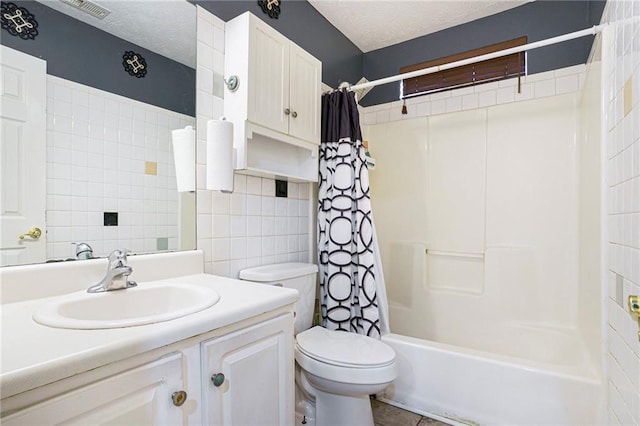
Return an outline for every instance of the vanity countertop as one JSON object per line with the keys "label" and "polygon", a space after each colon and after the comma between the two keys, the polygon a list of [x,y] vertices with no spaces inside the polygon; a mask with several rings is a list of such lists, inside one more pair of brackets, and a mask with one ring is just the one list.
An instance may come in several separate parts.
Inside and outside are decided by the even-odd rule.
{"label": "vanity countertop", "polygon": [[201,273],[161,280],[139,281],[140,286],[166,281],[207,286],[217,291],[220,296],[219,302],[207,309],[178,319],[146,325],[121,328],[93,330],[59,329],[38,324],[32,318],[32,314],[40,305],[56,296],[34,299],[12,301],[1,305],[1,333],[2,339],[0,384],[3,399],[35,388],[62,379],[216,329],[292,304],[299,298],[295,290],[252,283]]}

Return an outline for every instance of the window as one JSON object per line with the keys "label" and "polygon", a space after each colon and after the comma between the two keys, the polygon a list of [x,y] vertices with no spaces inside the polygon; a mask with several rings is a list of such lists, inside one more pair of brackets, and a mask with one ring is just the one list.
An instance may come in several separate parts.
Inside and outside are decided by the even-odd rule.
{"label": "window", "polygon": [[[473,85],[525,75],[526,71],[526,51],[437,72],[421,76],[403,80],[402,85],[402,98],[417,96],[445,90]],[[464,52],[401,68],[399,73],[405,73],[440,65],[527,44],[527,37],[523,36],[515,39]]]}

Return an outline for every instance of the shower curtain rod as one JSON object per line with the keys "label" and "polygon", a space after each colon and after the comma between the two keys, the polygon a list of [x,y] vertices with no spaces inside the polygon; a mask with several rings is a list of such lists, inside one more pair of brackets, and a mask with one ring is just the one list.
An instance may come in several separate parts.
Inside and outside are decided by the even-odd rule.
{"label": "shower curtain rod", "polygon": [[582,30],[519,46],[469,58],[423,69],[405,73],[360,84],[347,86],[347,90],[354,91],[367,88],[398,81],[409,78],[412,78],[462,66],[495,58],[550,45],[590,35],[594,35],[602,31],[608,24],[601,24]]}

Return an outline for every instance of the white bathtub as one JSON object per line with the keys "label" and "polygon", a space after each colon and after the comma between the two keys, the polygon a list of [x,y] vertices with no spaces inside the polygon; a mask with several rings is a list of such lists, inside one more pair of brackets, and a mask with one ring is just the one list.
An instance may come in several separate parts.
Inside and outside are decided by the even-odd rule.
{"label": "white bathtub", "polygon": [[[602,382],[586,359],[570,364],[553,362],[553,356],[544,361],[533,361],[518,357],[481,351],[393,334],[383,336],[383,341],[396,350],[399,376],[383,395],[383,400],[421,414],[430,414],[467,424],[536,425],[584,425],[605,423],[604,416],[605,408]],[[514,348],[505,348],[507,352],[519,352]],[[547,346],[550,353],[554,353],[556,348]],[[571,340],[573,336],[568,335],[566,340]]]}

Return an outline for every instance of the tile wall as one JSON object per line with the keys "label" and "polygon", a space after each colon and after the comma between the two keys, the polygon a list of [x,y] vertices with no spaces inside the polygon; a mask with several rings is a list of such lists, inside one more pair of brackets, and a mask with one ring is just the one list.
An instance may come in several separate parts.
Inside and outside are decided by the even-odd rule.
{"label": "tile wall", "polygon": [[[117,247],[126,247],[138,253],[151,251],[174,250],[178,248],[178,202],[170,130],[195,124],[194,118],[56,77],[47,75],[47,259],[72,258],[72,242],[86,242],[91,245],[96,256],[104,256]],[[118,226],[104,226],[104,212],[118,212]]]}
{"label": "tile wall", "polygon": [[629,313],[627,298],[630,294],[640,295],[640,1],[609,0],[603,16],[603,21],[612,23],[609,32],[603,35],[603,64],[605,107],[607,115],[605,123],[606,134],[608,219],[607,271],[608,277],[608,348],[607,353],[609,412],[609,424],[624,425],[640,424],[640,359],[639,324]]}
{"label": "tile wall", "polygon": [[436,93],[429,95],[406,99],[407,114],[403,115],[401,112],[403,101],[397,101],[384,104],[361,108],[362,125],[371,125],[406,119],[461,111],[564,94],[577,92],[582,88],[585,77],[585,65],[578,65],[570,67],[521,77],[520,93],[518,93],[518,79],[514,78],[497,82],[486,83],[475,86]]}
{"label": "tile wall", "polygon": [[197,38],[197,142],[198,146],[197,159],[197,246],[205,252],[205,272],[237,278],[239,270],[249,267],[282,262],[309,262],[311,242],[311,210],[310,183],[288,183],[288,198],[275,197],[275,179],[252,176],[236,173],[234,181],[234,192],[230,194],[205,189],[206,173],[206,120],[221,117],[224,112],[224,22],[203,8],[198,7]]}

